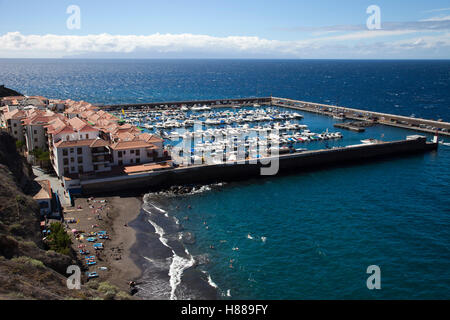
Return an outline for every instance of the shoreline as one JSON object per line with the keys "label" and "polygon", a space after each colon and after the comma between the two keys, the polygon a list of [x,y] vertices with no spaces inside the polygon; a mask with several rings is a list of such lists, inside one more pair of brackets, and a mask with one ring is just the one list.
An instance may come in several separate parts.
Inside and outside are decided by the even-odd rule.
{"label": "shoreline", "polygon": [[[143,202],[142,197],[136,195],[132,196],[116,195],[118,196],[98,197],[80,197],[75,199],[75,206],[66,208],[65,211],[65,219],[69,219],[74,218],[77,222],[73,224],[69,224],[69,232],[73,243],[72,246],[76,253],[76,259],[82,266],[83,277],[85,285],[89,283],[85,274],[87,272],[97,272],[99,276],[96,280],[100,282],[106,281],[116,286],[121,290],[129,293],[130,289],[128,282],[137,280],[143,273],[132,258],[131,249],[136,242],[136,230],[129,225],[132,221],[136,220],[140,213]],[[70,231],[73,229],[81,230],[87,232],[106,231],[110,238],[109,240],[100,240],[104,245],[104,249],[100,251],[94,250],[91,243],[84,240],[78,240]],[[86,249],[90,251],[90,255],[97,255],[97,264],[89,267],[85,265],[85,257],[79,253],[78,245],[85,245]],[[107,270],[99,269],[106,267]]]}
{"label": "shoreline", "polygon": [[186,230],[177,218],[171,214],[172,204],[171,196],[148,193],[143,199],[142,211],[138,218],[132,222],[132,226],[137,232],[137,240],[131,251],[133,258],[143,272],[136,281],[138,290],[137,297],[147,300],[218,300],[217,286],[213,285],[208,273],[198,268],[202,265],[208,264],[207,254],[192,255],[185,244],[192,244],[192,233]]}

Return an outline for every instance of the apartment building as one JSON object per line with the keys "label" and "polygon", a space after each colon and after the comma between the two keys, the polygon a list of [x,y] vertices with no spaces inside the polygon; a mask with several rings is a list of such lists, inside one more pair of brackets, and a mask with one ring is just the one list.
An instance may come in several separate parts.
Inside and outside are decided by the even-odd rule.
{"label": "apartment building", "polygon": [[7,130],[16,140],[25,142],[24,129],[23,131],[22,120],[24,119],[28,116],[27,115],[25,111],[19,109],[15,109],[15,110],[4,113],[2,119],[2,126],[6,128]]}

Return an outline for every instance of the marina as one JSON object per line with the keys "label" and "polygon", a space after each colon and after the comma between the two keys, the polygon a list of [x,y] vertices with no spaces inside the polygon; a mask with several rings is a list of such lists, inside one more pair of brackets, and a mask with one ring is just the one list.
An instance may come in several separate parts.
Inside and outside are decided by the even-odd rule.
{"label": "marina", "polygon": [[[328,116],[337,120],[351,120],[355,122],[370,123],[396,127],[427,133],[438,134],[444,136],[450,136],[450,123],[440,120],[432,120],[417,118],[413,115],[409,117],[405,116],[377,112],[366,110],[343,107],[283,98],[269,97],[263,97],[259,98],[234,99],[220,100],[197,100],[173,102],[160,102],[136,104],[102,105],[99,107],[107,111],[128,110],[135,113],[139,110],[152,110],[156,109],[175,110],[193,111],[208,110],[227,107],[234,109],[244,107],[250,107],[257,108],[267,106],[272,106],[282,107],[297,111],[304,111]],[[360,131],[361,125],[351,126],[355,131]],[[362,127],[366,126],[363,123]]]}

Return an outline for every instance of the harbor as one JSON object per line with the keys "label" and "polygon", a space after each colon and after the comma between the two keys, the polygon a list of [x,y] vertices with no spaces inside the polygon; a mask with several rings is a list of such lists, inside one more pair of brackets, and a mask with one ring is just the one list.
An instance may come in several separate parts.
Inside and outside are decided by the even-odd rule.
{"label": "harbor", "polygon": [[233,99],[205,100],[196,100],[172,102],[158,102],[138,104],[103,105],[99,107],[107,111],[115,111],[123,109],[128,110],[139,110],[166,109],[176,110],[198,108],[207,108],[206,111],[214,108],[229,107],[233,108],[246,107],[276,106],[283,107],[295,110],[315,113],[331,117],[340,120],[345,120],[347,119],[359,122],[371,122],[378,124],[402,128],[421,132],[434,134],[437,133],[443,136],[450,136],[450,123],[439,120],[431,120],[405,116],[377,112],[366,110],[330,105],[283,98],[271,97],[261,97],[259,98]]}
{"label": "harbor", "polygon": [[[131,167],[119,174],[117,172],[101,174],[80,180],[83,193],[87,194],[108,190],[120,190],[126,184],[128,188],[148,188],[155,190],[186,184],[202,184],[245,179],[258,176],[263,167],[261,163],[279,160],[279,174],[295,170],[306,170],[345,163],[359,163],[376,159],[437,150],[439,142],[436,133],[445,136],[450,128],[449,123],[384,114],[354,109],[330,106],[280,98],[271,98],[237,99],[169,102],[126,105],[111,105],[99,107],[125,123],[138,127],[143,132],[161,136],[171,159],[158,164]],[[383,132],[380,137],[370,136],[370,132],[362,135],[369,128],[382,128],[385,124],[404,129],[408,129],[435,135],[433,142],[428,142],[426,136],[414,135],[406,135],[393,141],[385,140]],[[310,127],[304,112],[325,116],[332,119],[327,127]],[[346,139],[347,134],[332,129],[334,128],[352,131],[352,139]]]}

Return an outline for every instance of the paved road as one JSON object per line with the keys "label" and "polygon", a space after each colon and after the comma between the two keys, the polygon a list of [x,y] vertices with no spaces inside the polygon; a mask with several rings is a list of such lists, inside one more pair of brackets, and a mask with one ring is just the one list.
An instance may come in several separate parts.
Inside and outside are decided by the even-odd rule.
{"label": "paved road", "polygon": [[33,172],[36,176],[36,181],[47,180],[49,180],[53,191],[58,194],[61,204],[63,207],[70,206],[70,202],[69,198],[64,195],[64,191],[65,191],[62,185],[61,186],[61,182],[56,175],[50,175],[45,173],[41,168],[37,166],[32,166]]}

